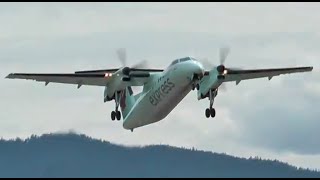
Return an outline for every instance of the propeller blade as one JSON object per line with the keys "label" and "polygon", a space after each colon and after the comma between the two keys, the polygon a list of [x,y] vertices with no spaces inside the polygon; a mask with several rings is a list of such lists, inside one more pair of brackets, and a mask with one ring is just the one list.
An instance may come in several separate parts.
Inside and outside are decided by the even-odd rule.
{"label": "propeller blade", "polygon": [[148,68],[148,65],[147,60],[144,60],[132,66],[131,68],[137,69],[141,69]]}
{"label": "propeller blade", "polygon": [[207,59],[209,58],[203,58],[199,60],[206,69],[212,69],[216,66]]}
{"label": "propeller blade", "polygon": [[117,54],[119,59],[122,64],[123,67],[127,65],[126,60],[127,60],[126,49],[125,48],[121,48],[117,50]]}
{"label": "propeller blade", "polygon": [[223,47],[225,48],[220,48],[220,53],[219,51],[220,59],[220,64],[223,65],[224,65],[227,57],[230,51],[231,50],[227,47]]}

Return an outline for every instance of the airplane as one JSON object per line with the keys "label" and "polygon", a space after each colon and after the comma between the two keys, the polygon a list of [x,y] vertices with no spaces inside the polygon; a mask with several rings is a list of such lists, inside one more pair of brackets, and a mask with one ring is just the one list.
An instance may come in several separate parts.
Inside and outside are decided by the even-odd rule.
{"label": "airplane", "polygon": [[[78,71],[73,73],[61,74],[42,74],[12,73],[5,78],[12,79],[19,79],[34,80],[40,82],[45,82],[46,87],[50,83],[60,83],[77,85],[78,90],[83,85],[104,87],[104,103],[115,100],[115,111],[111,111],[111,120],[121,120],[121,115],[123,120],[123,128],[132,132],[134,129],[155,123],[165,119],[176,106],[192,91],[197,91],[197,99],[200,100],[208,98],[209,102],[209,106],[205,111],[206,118],[214,118],[216,114],[215,108],[213,108],[214,100],[218,94],[218,90],[223,83],[235,81],[237,86],[241,81],[259,78],[267,78],[270,80],[275,76],[293,73],[309,72],[313,70],[313,67],[298,67],[284,68],[262,69],[247,69],[229,68],[223,65],[229,53],[229,48],[220,48],[220,65],[215,66],[209,70],[205,70],[204,63],[190,56],[180,58],[175,60],[165,69],[152,69],[144,68],[142,63],[135,66],[126,66],[126,49],[118,49],[117,54],[123,66],[119,68],[94,70]],[[136,86],[144,87],[141,92],[134,94],[132,88]]]}

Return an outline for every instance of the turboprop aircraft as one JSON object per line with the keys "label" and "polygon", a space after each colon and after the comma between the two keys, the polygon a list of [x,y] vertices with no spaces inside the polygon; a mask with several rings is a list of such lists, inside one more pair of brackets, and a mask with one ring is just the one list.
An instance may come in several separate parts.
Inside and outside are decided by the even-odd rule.
{"label": "turboprop aircraft", "polygon": [[[192,57],[184,57],[174,60],[166,69],[154,69],[142,68],[143,63],[130,67],[126,66],[126,52],[124,48],[117,51],[118,57],[123,66],[119,68],[83,71],[77,71],[73,73],[63,74],[37,74],[15,73],[10,74],[5,78],[14,79],[24,79],[45,82],[45,86],[51,83],[75,84],[79,88],[84,85],[93,86],[100,86],[105,88],[104,93],[104,102],[115,101],[115,111],[111,111],[111,118],[114,122],[115,119],[120,120],[122,115],[124,129],[133,131],[134,129],[160,121],[167,117],[170,113],[184,98],[192,90],[197,91],[197,99],[200,100],[207,98],[209,99],[209,107],[205,111],[206,118],[215,117],[216,113],[213,104],[220,87],[223,83],[234,81],[238,85],[241,81],[258,78],[267,78],[270,80],[275,76],[286,74],[312,71],[314,67],[297,67],[285,68],[263,69],[243,69],[229,68],[224,65],[225,60],[229,52],[229,48],[220,48],[220,65],[214,67],[208,70],[204,67],[203,63]],[[143,86],[142,92],[134,94],[132,90],[133,86]]]}

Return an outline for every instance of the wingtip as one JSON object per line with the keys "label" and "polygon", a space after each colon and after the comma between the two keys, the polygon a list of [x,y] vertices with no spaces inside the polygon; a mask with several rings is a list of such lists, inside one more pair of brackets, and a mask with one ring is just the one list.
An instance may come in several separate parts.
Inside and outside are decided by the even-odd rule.
{"label": "wingtip", "polygon": [[306,67],[307,69],[307,71],[312,72],[314,67],[312,66]]}
{"label": "wingtip", "polygon": [[12,79],[14,74],[11,73],[4,78],[6,79]]}

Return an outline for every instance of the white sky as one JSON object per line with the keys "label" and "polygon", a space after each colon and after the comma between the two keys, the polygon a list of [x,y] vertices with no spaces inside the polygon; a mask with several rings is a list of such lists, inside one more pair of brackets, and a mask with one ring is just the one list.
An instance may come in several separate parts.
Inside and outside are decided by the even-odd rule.
{"label": "white sky", "polygon": [[113,103],[103,103],[103,89],[98,87],[83,87],[78,91],[76,86],[53,84],[46,87],[42,83],[4,79],[0,80],[0,107],[3,111],[0,115],[0,136],[5,138],[26,137],[35,134],[72,130],[119,144],[133,145],[164,144],[202,149],[210,151],[223,152],[237,156],[259,156],[270,159],[276,158],[298,166],[320,169],[320,141],[318,141],[320,124],[318,107],[320,106],[320,84],[319,67],[320,45],[319,3],[0,3],[0,76],[4,78],[10,72],[72,72],[78,70],[113,68],[122,65],[117,61],[115,50],[120,47],[127,47],[129,64],[133,64],[143,59],[148,59],[151,68],[165,68],[175,58],[190,55],[200,58],[207,57],[214,63],[218,63],[218,46],[228,44],[231,48],[231,53],[225,65],[247,68],[258,68],[302,66],[315,66],[314,72],[276,77],[270,81],[263,79],[241,82],[239,86],[228,84],[228,91],[219,93],[214,105],[218,116],[214,119],[206,119],[203,113],[209,102],[205,100],[197,101],[195,92],[188,95],[166,119],[158,123],[138,129],[133,133],[123,130],[121,122],[111,122],[109,115],[114,107]]}

